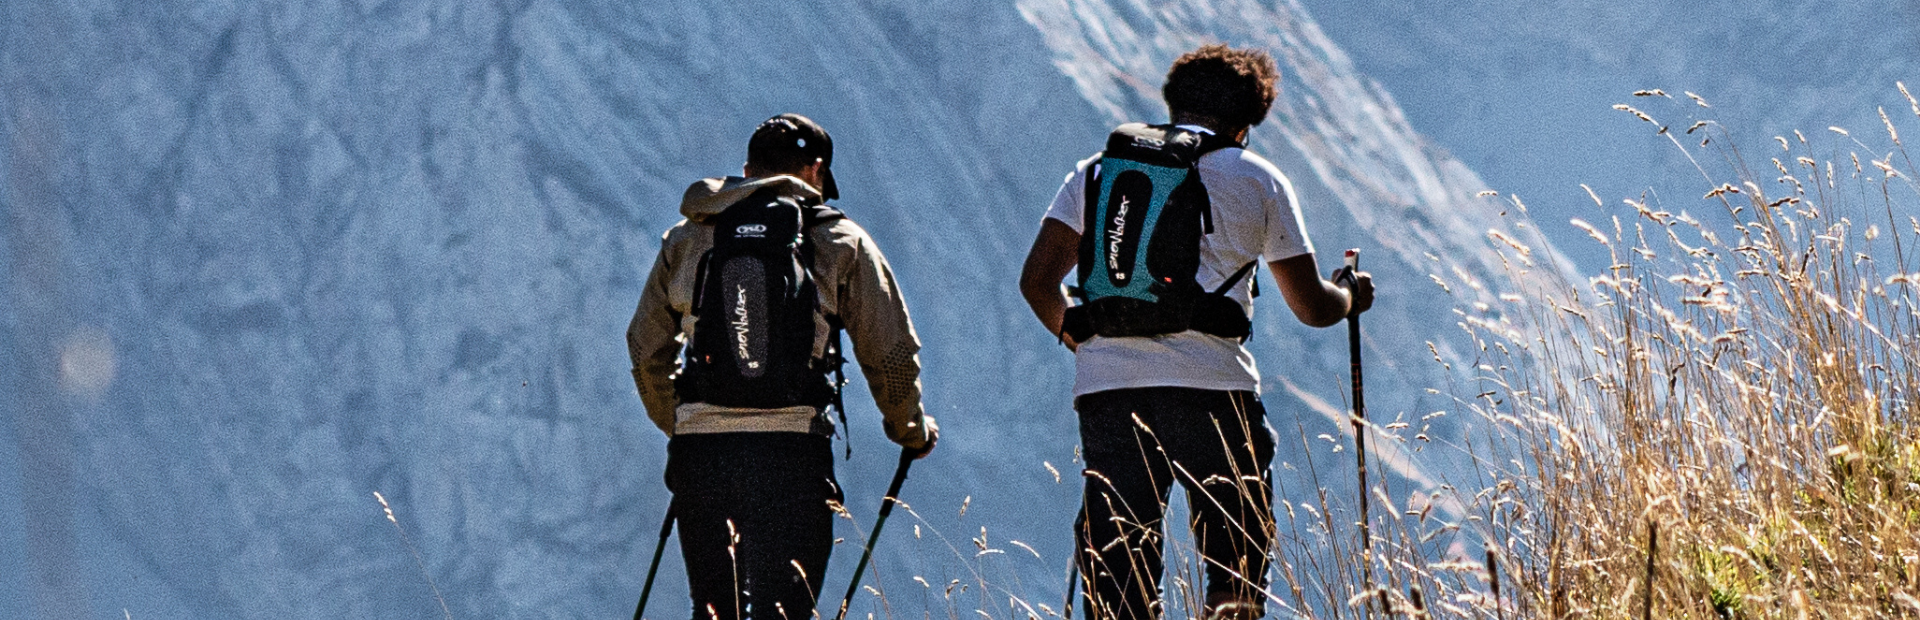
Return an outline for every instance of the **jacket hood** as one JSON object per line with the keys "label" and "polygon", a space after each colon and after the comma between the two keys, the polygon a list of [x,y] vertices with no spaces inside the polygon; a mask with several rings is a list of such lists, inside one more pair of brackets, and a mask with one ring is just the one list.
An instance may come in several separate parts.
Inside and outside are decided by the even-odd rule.
{"label": "jacket hood", "polygon": [[803,205],[811,206],[821,204],[821,195],[819,191],[794,176],[778,176],[752,178],[736,177],[712,178],[703,179],[690,185],[684,193],[680,209],[681,214],[691,221],[698,222],[718,213],[737,202],[758,191],[771,188],[783,195],[795,198]]}

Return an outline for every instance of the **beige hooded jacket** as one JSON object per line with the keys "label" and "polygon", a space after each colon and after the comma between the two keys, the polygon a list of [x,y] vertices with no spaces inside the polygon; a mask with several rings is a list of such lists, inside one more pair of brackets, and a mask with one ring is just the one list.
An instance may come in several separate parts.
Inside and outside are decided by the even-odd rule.
{"label": "beige hooded jacket", "polygon": [[[759,178],[705,178],[686,189],[680,211],[687,218],[667,231],[627,333],[634,378],[648,415],[662,431],[670,435],[727,432],[791,432],[830,433],[830,427],[812,406],[769,410],[724,408],[703,403],[679,403],[673,382],[681,349],[698,327],[691,313],[697,264],[712,244],[712,227],[705,220],[758,190],[772,186],[808,206],[821,204],[820,192],[791,175]],[[888,262],[865,230],[849,219],[843,218],[810,229],[815,255],[814,274],[823,312],[840,318],[884,420],[887,436],[898,444],[917,445],[924,431],[924,412],[921,400],[919,341]],[[829,333],[823,320],[814,341],[816,358],[824,351]]]}

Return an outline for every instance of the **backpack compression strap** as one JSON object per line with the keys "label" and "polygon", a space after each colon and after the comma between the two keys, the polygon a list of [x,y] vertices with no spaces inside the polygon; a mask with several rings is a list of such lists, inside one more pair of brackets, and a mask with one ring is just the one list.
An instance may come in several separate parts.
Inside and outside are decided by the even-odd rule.
{"label": "backpack compression strap", "polygon": [[1253,261],[1250,261],[1241,268],[1232,274],[1222,285],[1212,292],[1213,295],[1223,295],[1230,290],[1243,278],[1247,276],[1258,263],[1257,259]]}
{"label": "backpack compression strap", "polygon": [[1257,259],[1249,262],[1235,272],[1217,289],[1201,296],[1196,302],[1189,329],[1216,336],[1245,342],[1251,336],[1251,322],[1244,308],[1236,301],[1226,294],[1251,273],[1258,263]]}
{"label": "backpack compression strap", "polygon": [[[821,370],[831,372],[831,395],[829,405],[838,416],[840,426],[836,429],[845,442],[844,452],[846,461],[851,459],[851,436],[846,414],[843,395],[846,382],[844,371],[845,357],[842,344],[843,323],[838,315],[828,315],[826,319],[829,326],[828,338],[821,364]],[[845,217],[844,212],[822,205],[811,208],[806,212],[801,244],[803,264],[811,275],[815,270],[815,245],[811,238],[812,231],[816,226],[827,225]],[[825,418],[827,413],[823,409],[818,414]]]}

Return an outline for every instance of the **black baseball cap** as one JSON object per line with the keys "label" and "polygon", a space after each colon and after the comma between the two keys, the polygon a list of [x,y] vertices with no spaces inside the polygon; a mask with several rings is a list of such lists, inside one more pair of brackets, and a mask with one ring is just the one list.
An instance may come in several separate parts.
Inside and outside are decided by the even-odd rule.
{"label": "black baseball cap", "polygon": [[834,200],[838,198],[837,186],[831,171],[833,148],[829,134],[811,119],[798,114],[786,113],[769,118],[757,127],[748,144],[748,161],[753,162],[799,162],[803,165],[817,159],[823,163],[821,192],[825,200]]}

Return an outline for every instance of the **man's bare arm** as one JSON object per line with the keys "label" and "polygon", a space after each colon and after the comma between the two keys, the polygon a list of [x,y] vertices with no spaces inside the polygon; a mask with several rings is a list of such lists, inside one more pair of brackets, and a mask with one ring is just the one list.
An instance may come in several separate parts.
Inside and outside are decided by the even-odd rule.
{"label": "man's bare arm", "polygon": [[1064,223],[1052,218],[1045,218],[1024,263],[1020,281],[1020,288],[1023,296],[1036,316],[1048,331],[1058,337],[1072,350],[1078,345],[1062,333],[1062,324],[1069,301],[1061,289],[1060,282],[1077,264],[1080,235]]}
{"label": "man's bare arm", "polygon": [[1350,288],[1320,277],[1315,256],[1310,253],[1270,262],[1269,266],[1289,307],[1301,322],[1312,327],[1328,327],[1338,323],[1347,316],[1366,311],[1373,304],[1373,289],[1370,274],[1363,272],[1355,274]]}

